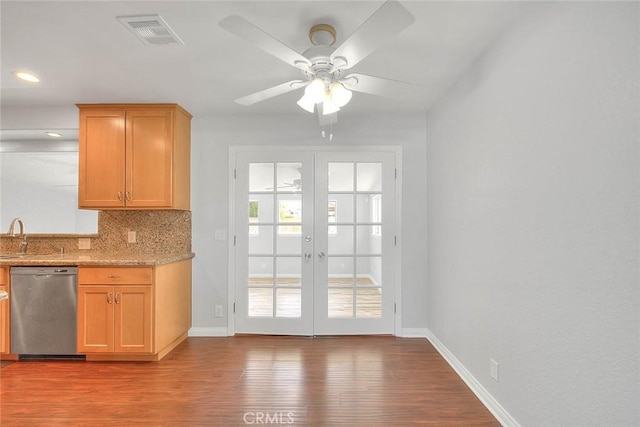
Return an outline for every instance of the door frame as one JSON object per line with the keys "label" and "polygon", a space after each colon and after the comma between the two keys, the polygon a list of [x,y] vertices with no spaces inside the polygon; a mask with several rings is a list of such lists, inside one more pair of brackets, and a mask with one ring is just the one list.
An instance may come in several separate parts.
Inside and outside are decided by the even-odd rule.
{"label": "door frame", "polygon": [[227,320],[227,336],[235,336],[235,312],[234,308],[236,288],[235,276],[236,262],[235,240],[236,232],[235,217],[236,213],[235,206],[236,190],[235,181],[236,159],[238,153],[246,151],[263,151],[282,150],[302,152],[388,152],[394,153],[396,176],[395,200],[396,212],[395,218],[396,238],[395,250],[393,255],[396,266],[394,276],[395,311],[394,316],[394,336],[402,336],[402,288],[401,271],[403,231],[402,222],[402,146],[367,146],[345,145],[341,146],[235,146],[229,146],[229,197],[228,201],[229,211],[228,255]]}

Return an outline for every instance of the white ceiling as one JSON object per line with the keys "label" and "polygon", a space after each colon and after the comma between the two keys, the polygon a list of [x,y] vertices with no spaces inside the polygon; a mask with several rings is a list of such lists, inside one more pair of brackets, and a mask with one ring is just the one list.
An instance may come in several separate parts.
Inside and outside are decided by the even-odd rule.
{"label": "white ceiling", "polygon": [[[126,102],[178,102],[194,115],[217,114],[308,114],[294,104],[301,94],[297,91],[247,107],[234,104],[234,99],[301,76],[299,71],[220,28],[217,23],[229,14],[239,14],[298,52],[310,47],[307,36],[310,26],[326,22],[337,28],[337,46],[381,5],[382,1],[185,1],[5,1],[0,2],[1,36],[1,100],[3,108],[15,106],[68,106],[79,103]],[[398,36],[385,42],[368,57],[354,67],[351,71],[415,83],[419,86],[402,99],[389,99],[357,93],[340,114],[393,113],[425,113],[461,74],[514,20],[522,3],[512,2],[403,1],[403,5],[416,17],[415,22]],[[116,18],[121,15],[160,14],[184,42],[184,46],[146,46],[132,35]],[[26,68],[40,75],[41,83],[36,85],[19,82],[13,78],[12,71]]]}

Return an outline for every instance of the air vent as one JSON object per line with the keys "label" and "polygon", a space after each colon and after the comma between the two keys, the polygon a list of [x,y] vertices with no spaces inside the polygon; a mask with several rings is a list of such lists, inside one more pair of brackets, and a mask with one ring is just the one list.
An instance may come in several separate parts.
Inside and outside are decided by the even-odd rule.
{"label": "air vent", "polygon": [[126,28],[146,45],[184,45],[184,43],[168,25],[160,15],[145,15],[143,16],[122,16],[117,18]]}

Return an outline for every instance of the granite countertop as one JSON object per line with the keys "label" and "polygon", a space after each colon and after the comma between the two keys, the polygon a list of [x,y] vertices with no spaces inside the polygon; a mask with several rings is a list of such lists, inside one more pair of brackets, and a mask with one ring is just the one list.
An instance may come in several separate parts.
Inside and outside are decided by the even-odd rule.
{"label": "granite countertop", "polygon": [[50,254],[28,254],[24,255],[16,254],[4,254],[0,255],[0,266],[70,266],[74,265],[81,266],[123,266],[147,266],[162,265],[193,258],[195,254],[191,252],[178,254],[125,254],[103,253],[90,253],[86,254],[80,253]]}

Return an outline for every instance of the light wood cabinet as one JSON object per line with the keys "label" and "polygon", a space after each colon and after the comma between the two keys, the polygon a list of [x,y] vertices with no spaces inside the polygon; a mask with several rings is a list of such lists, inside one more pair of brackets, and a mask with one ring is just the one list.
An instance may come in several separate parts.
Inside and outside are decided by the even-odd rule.
{"label": "light wood cabinet", "polygon": [[78,203],[80,208],[93,209],[167,209],[190,210],[190,127],[191,115],[176,104],[77,104],[80,111],[79,136],[79,170]]}
{"label": "light wood cabinet", "polygon": [[152,353],[151,335],[152,331],[152,267],[144,268],[92,268],[80,269],[78,281],[78,353],[137,353]]}
{"label": "light wood cabinet", "polygon": [[[10,341],[9,343],[10,327],[9,323],[10,319],[9,299],[0,300],[0,354],[6,354],[10,352]],[[0,290],[9,292],[8,281],[8,269],[2,267],[0,270]]]}
{"label": "light wood cabinet", "polygon": [[79,267],[78,272],[78,321],[77,344],[79,354],[86,354],[87,360],[159,360],[167,354],[185,339],[191,326],[191,259],[169,264],[151,267]]}

